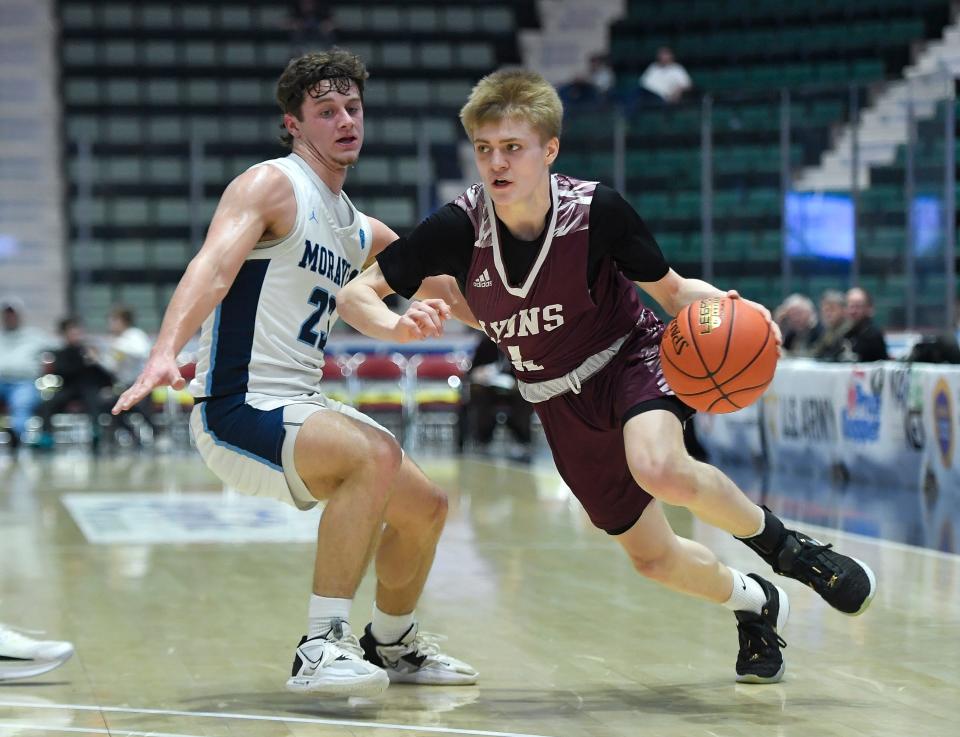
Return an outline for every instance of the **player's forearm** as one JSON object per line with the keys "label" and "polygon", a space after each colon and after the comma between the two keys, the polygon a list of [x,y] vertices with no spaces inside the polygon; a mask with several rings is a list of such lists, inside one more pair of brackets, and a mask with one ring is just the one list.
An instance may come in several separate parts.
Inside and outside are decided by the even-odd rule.
{"label": "player's forearm", "polygon": [[674,295],[672,309],[670,310],[671,314],[676,314],[685,306],[697,300],[715,297],[722,297],[727,294],[707,282],[697,279],[685,278]]}
{"label": "player's forearm", "polygon": [[382,340],[392,340],[395,336],[395,328],[400,317],[390,310],[373,288],[359,281],[354,281],[343,287],[339,294],[337,303],[339,316],[346,322],[364,335]]}
{"label": "player's forearm", "polygon": [[166,353],[176,356],[186,343],[199,329],[207,317],[223,299],[229,289],[232,279],[222,272],[210,257],[199,255],[192,260],[173,295],[164,315],[163,321],[153,351]]}
{"label": "player's forearm", "polygon": [[425,299],[436,298],[443,299],[449,307],[454,318],[472,328],[479,330],[480,326],[463,296],[454,278],[446,275],[426,278],[414,296],[415,299]]}

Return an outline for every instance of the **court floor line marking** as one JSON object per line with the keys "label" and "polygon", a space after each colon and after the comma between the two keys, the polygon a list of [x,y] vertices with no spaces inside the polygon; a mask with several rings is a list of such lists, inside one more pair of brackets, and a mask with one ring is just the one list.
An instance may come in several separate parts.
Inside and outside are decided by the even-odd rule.
{"label": "court floor line marking", "polygon": [[47,733],[57,732],[91,734],[102,734],[120,737],[201,737],[203,736],[178,733],[171,733],[151,731],[147,732],[126,730],[57,726],[33,724],[23,724],[19,722],[8,722],[0,721],[0,728],[12,728],[19,730],[43,731]]}
{"label": "court floor line marking", "polygon": [[[80,711],[94,711],[108,713],[192,717],[197,718],[231,719],[257,721],[320,724],[332,726],[353,727],[411,732],[426,732],[440,734],[470,735],[477,737],[551,737],[547,735],[468,729],[449,727],[437,727],[335,719],[259,715],[223,712],[199,712],[157,709],[139,709],[120,707],[49,703],[51,704],[34,705],[15,702],[0,701],[0,707],[8,707],[41,709],[56,709]],[[151,735],[160,733],[138,733],[144,735]],[[119,733],[112,729],[109,734]],[[186,734],[181,737],[192,737]]]}
{"label": "court floor line marking", "polygon": [[946,560],[954,562],[960,562],[960,554],[936,550],[929,548],[843,530],[790,519],[788,525],[805,530],[809,529],[825,536],[831,536],[842,537],[893,549]]}

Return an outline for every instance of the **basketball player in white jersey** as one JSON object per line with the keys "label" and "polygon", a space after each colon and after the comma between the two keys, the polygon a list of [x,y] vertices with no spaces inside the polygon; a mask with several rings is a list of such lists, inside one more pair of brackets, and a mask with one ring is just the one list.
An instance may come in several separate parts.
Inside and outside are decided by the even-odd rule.
{"label": "basketball player in white jersey", "polygon": [[[189,265],[168,306],[157,341],[140,377],[118,400],[113,413],[129,409],[159,385],[184,386],[174,358],[202,323],[200,359],[190,390],[196,399],[190,425],[203,460],[225,483],[248,494],[278,499],[304,510],[326,501],[319,529],[308,632],[297,647],[289,690],[334,695],[375,695],[393,681],[448,685],[474,684],[478,675],[472,667],[443,653],[420,634],[413,612],[429,571],[446,513],[447,498],[402,452],[393,435],[361,413],[322,395],[320,383],[324,344],[337,316],[336,295],[369,259],[398,237],[384,224],[357,211],[342,190],[348,167],[357,162],[363,139],[363,85],[368,75],[361,59],[339,48],[292,59],[277,83],[277,99],[283,111],[284,139],[292,149],[290,156],[257,164],[232,181],[223,194],[202,248]],[[452,280],[435,282],[422,292],[436,294],[426,305],[414,301],[398,322],[410,337],[440,335],[439,309],[471,321]],[[352,598],[372,556],[376,556],[377,587],[373,618],[359,641],[348,623]]]}

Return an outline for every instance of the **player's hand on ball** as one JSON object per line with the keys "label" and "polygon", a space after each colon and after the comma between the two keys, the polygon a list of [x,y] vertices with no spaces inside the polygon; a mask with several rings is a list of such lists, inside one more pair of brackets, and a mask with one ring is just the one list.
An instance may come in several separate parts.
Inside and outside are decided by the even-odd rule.
{"label": "player's hand on ball", "polygon": [[162,386],[169,386],[177,390],[183,389],[186,385],[186,381],[181,374],[174,356],[169,354],[151,354],[143,370],[133,385],[124,392],[119,398],[111,411],[113,415],[117,415],[124,411],[129,410],[150,394],[154,388]]}
{"label": "player's hand on ball", "polygon": [[398,339],[404,342],[442,336],[443,331],[443,322],[451,317],[451,309],[443,299],[427,299],[422,301],[413,301],[403,315],[399,318],[396,328]]}
{"label": "player's hand on ball", "polygon": [[774,335],[776,343],[778,347],[778,355],[782,355],[781,347],[782,345],[782,335],[781,330],[778,324],[773,318],[768,309],[763,305],[744,298],[735,290],[728,290],[727,296],[732,299],[737,299],[753,307],[763,314]]}

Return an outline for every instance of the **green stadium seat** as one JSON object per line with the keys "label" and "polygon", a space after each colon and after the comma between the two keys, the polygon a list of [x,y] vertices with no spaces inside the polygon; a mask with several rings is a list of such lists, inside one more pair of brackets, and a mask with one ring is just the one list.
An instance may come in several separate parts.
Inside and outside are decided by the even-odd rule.
{"label": "green stadium seat", "polygon": [[432,32],[440,29],[440,20],[437,8],[431,6],[409,7],[407,14],[407,22],[410,30],[416,32]]}
{"label": "green stadium seat", "polygon": [[454,51],[450,44],[443,42],[431,42],[420,45],[420,53],[421,65],[427,68],[437,68],[442,69],[449,68],[454,65]]}
{"label": "green stadium seat", "polygon": [[388,6],[375,5],[367,9],[365,21],[367,29],[379,32],[386,32],[395,33],[403,30],[404,20],[403,15],[400,8]]}
{"label": "green stadium seat", "polygon": [[62,44],[62,54],[64,62],[73,65],[92,65],[96,63],[98,45],[92,41],[76,40],[68,40]]}
{"label": "green stadium seat", "polygon": [[220,9],[218,21],[220,27],[233,30],[244,30],[252,28],[254,24],[254,18],[251,6],[235,3],[223,5]]}
{"label": "green stadium seat", "polygon": [[673,204],[673,216],[680,219],[695,218],[699,218],[701,206],[700,192],[682,191],[676,193]]}
{"label": "green stadium seat", "polygon": [[136,183],[143,180],[145,173],[142,158],[130,156],[115,156],[102,159],[102,175],[104,179],[112,183]]}
{"label": "green stadium seat", "polygon": [[513,33],[515,30],[515,22],[513,10],[509,7],[501,6],[496,6],[492,7],[485,7],[479,8],[480,18],[480,27],[485,31],[490,31],[502,33]]}
{"label": "green stadium seat", "polygon": [[179,22],[185,29],[191,29],[206,30],[215,27],[215,20],[211,7],[205,5],[195,4],[181,6]]}
{"label": "green stadium seat", "polygon": [[468,6],[466,7],[456,5],[452,6],[444,7],[442,11],[444,28],[449,31],[455,31],[468,33],[476,30],[473,8]]}
{"label": "green stadium seat", "polygon": [[222,50],[222,63],[227,66],[255,66],[257,63],[257,50],[254,42],[244,41],[233,41],[224,43]]}
{"label": "green stadium seat", "polygon": [[[105,102],[110,105],[137,104],[140,100],[142,86],[137,79],[107,79],[105,87]],[[170,88],[176,89],[176,82],[172,80],[151,80],[148,86],[148,94],[155,99],[163,99],[163,91]],[[157,93],[157,98],[152,96]]]}
{"label": "green stadium seat", "polygon": [[460,67],[471,69],[484,69],[489,68],[495,65],[496,61],[494,49],[487,43],[476,43],[466,42],[458,45],[457,54]]}

